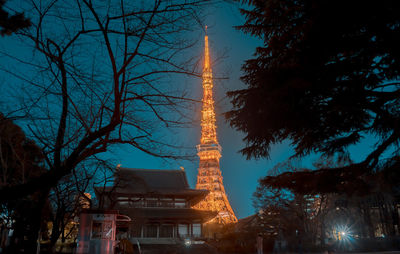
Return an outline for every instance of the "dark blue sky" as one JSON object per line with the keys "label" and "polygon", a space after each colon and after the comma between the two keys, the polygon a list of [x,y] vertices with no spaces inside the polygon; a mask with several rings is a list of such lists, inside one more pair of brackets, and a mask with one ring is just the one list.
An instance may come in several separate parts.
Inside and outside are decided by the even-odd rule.
{"label": "dark blue sky", "polygon": [[[251,58],[256,47],[262,45],[262,42],[235,29],[234,26],[242,24],[244,20],[239,12],[237,4],[223,3],[219,8],[211,10],[211,14],[206,21],[210,43],[211,58],[216,61],[213,67],[213,77],[229,75],[229,80],[216,81],[214,85],[214,98],[216,102],[217,123],[218,127],[217,132],[219,141],[223,149],[220,164],[226,191],[232,206],[238,218],[244,218],[254,213],[255,209],[252,205],[252,195],[256,188],[259,178],[265,176],[268,170],[278,163],[286,160],[293,154],[288,141],[284,144],[273,146],[270,159],[248,160],[238,152],[244,145],[242,140],[243,134],[233,130],[225,120],[222,114],[230,109],[230,104],[225,92],[245,87],[239,78],[242,74],[241,66],[245,60]],[[191,187],[195,187],[198,163],[198,159],[191,161],[166,161],[152,157],[126,146],[113,152],[116,163],[121,163],[124,167],[164,169],[177,169],[184,166]],[[186,145],[193,147],[193,153],[195,153],[195,145],[199,144],[200,134],[199,123],[191,128],[180,130],[179,138],[185,140]],[[202,87],[201,80],[191,80],[189,86],[197,99],[201,99],[202,93]],[[352,158],[356,160],[363,158],[368,147],[369,142],[361,146],[352,148]],[[301,166],[310,167],[312,161],[319,156],[314,155],[303,159]],[[196,48],[198,56],[203,54],[203,43]],[[199,26],[199,35],[204,36],[203,32]],[[198,112],[192,112],[196,114],[200,118]]]}
{"label": "dark blue sky", "polygon": [[[210,10],[211,14],[206,21],[210,43],[211,60],[214,61],[213,72],[214,77],[228,76],[230,80],[216,81],[214,85],[214,98],[216,102],[217,123],[218,127],[217,132],[219,141],[222,147],[221,169],[224,179],[224,185],[232,206],[238,218],[242,218],[250,215],[255,212],[252,206],[251,198],[260,177],[265,175],[267,169],[272,167],[275,163],[286,159],[288,147],[284,145],[278,146],[273,149],[271,160],[247,161],[238,151],[243,145],[241,140],[243,135],[230,128],[222,114],[228,110],[230,106],[226,95],[226,91],[237,89],[244,86],[239,79],[241,75],[241,66],[244,60],[250,58],[256,46],[261,44],[257,39],[247,36],[232,27],[241,24],[243,20],[236,5],[224,3],[220,8]],[[198,159],[191,161],[166,161],[152,157],[127,146],[114,151],[113,156],[117,162],[121,163],[124,167],[141,168],[174,169],[178,169],[182,166],[184,167],[191,187],[195,187],[198,163]],[[199,144],[200,134],[200,126],[196,124],[191,129],[181,129],[180,137],[187,140],[186,144],[193,147],[193,153],[195,153],[195,145]],[[190,85],[195,97],[201,100],[202,92],[202,85],[201,80],[190,79]],[[198,55],[203,55],[203,42],[195,50]],[[199,25],[199,36],[204,36],[202,29]],[[193,112],[199,118],[198,112]]]}
{"label": "dark blue sky", "polygon": [[[244,84],[240,82],[241,67],[245,60],[251,58],[256,47],[262,45],[261,41],[237,31],[234,26],[243,24],[244,20],[240,14],[237,3],[222,2],[219,8],[210,9],[210,14],[205,22],[209,27],[208,32],[209,36],[211,57],[214,62],[213,69],[214,77],[229,77],[229,80],[216,80],[214,84],[214,98],[216,102],[217,123],[218,127],[217,132],[219,141],[222,147],[222,157],[220,163],[222,174],[224,178],[224,185],[231,204],[238,218],[242,218],[253,214],[255,210],[252,205],[252,195],[256,188],[259,178],[266,175],[267,171],[279,162],[285,161],[293,153],[288,143],[278,145],[272,148],[270,159],[252,160],[246,160],[238,151],[245,146],[242,141],[243,134],[235,131],[229,127],[222,114],[230,109],[230,104],[226,96],[227,91],[243,88]],[[191,187],[195,187],[198,163],[198,158],[191,161],[167,161],[152,157],[128,146],[123,146],[105,155],[112,163],[121,164],[125,167],[155,169],[177,169],[184,166]],[[179,129],[171,139],[190,148],[192,155],[196,153],[195,146],[200,142],[199,106],[192,112],[197,118],[191,128]],[[175,80],[176,84],[183,81],[194,98],[201,100],[202,94],[202,86],[201,79],[189,79],[183,78]],[[4,52],[16,54],[25,54],[27,51],[21,51],[12,43],[13,38],[3,38],[1,47]],[[198,26],[198,34],[192,35],[200,38],[199,43],[193,50],[193,55],[202,56],[204,51],[203,38],[204,34],[202,26]],[[358,146],[352,149],[353,159],[358,160],[364,155],[369,143],[366,145]],[[312,156],[303,161],[302,166],[311,166],[311,160],[317,156]],[[8,65],[8,58],[3,56],[0,60],[2,65]],[[7,108],[14,107],[10,103]]]}
{"label": "dark blue sky", "polygon": [[[211,14],[206,21],[209,35],[211,56],[214,61],[218,58],[213,67],[214,77],[228,76],[230,80],[216,81],[214,85],[214,98],[216,102],[217,123],[218,127],[217,132],[219,141],[222,147],[221,169],[224,179],[224,185],[232,206],[238,218],[242,218],[253,214],[255,210],[252,206],[252,195],[256,188],[258,179],[266,174],[266,171],[278,162],[283,161],[291,154],[289,147],[285,144],[276,146],[272,149],[271,159],[253,160],[248,161],[238,152],[244,145],[242,141],[243,134],[235,131],[229,127],[222,114],[228,110],[230,106],[229,101],[226,97],[226,92],[244,87],[239,78],[242,74],[241,67],[244,60],[250,58],[256,46],[261,45],[260,41],[236,30],[233,26],[242,24],[243,20],[236,5],[225,3],[220,8],[211,10]],[[191,161],[171,161],[167,162],[161,159],[155,158],[127,146],[113,151],[113,157],[117,163],[121,163],[125,167],[139,168],[178,169],[183,166],[186,171],[190,187],[195,187],[198,163],[198,159]],[[192,128],[180,130],[179,137],[186,140],[185,144],[192,147],[195,154],[195,145],[199,144],[200,134],[200,126],[195,124]],[[195,80],[191,79],[194,96],[201,100],[202,92],[201,80]],[[203,55],[203,43],[196,48],[199,55]],[[204,36],[203,32],[199,26],[199,35]],[[198,116],[198,112],[192,112]]]}

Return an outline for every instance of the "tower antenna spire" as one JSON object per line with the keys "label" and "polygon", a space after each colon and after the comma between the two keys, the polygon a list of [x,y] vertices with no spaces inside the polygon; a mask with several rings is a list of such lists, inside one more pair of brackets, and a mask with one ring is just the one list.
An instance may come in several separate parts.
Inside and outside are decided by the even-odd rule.
{"label": "tower antenna spire", "polygon": [[[210,75],[210,79],[212,76],[212,71],[210,65],[209,47],[207,31],[207,26],[205,26],[205,51],[204,62],[203,79],[203,85],[204,83],[204,79],[205,75]],[[212,87],[212,83],[210,83],[211,85]]]}

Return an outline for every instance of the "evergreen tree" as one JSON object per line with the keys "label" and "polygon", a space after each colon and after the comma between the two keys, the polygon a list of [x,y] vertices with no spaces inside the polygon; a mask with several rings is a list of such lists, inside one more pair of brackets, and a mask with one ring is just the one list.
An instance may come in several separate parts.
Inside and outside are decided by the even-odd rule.
{"label": "evergreen tree", "polygon": [[[376,137],[376,145],[361,162],[339,167],[333,172],[327,171],[321,175],[320,187],[327,187],[324,183],[329,182],[336,186],[343,182],[355,182],[360,180],[360,176],[374,170],[385,152],[390,149],[394,151],[392,159],[397,158],[399,152],[400,128],[400,85],[398,81],[400,72],[400,51],[398,46],[400,41],[400,2],[388,0],[379,1],[309,0],[301,0],[275,1],[249,1],[252,9],[242,11],[246,18],[246,23],[238,28],[244,32],[260,38],[264,41],[264,45],[256,49],[254,59],[247,60],[243,67],[245,74],[242,78],[248,88],[229,92],[234,108],[226,115],[232,127],[245,133],[246,147],[240,151],[248,157],[268,157],[272,145],[290,139],[298,157],[314,152],[318,152],[327,155],[339,154],[346,155],[350,146],[358,143],[367,135]],[[303,180],[307,181],[316,172],[305,172]],[[292,178],[287,177],[286,182],[290,184]]]}

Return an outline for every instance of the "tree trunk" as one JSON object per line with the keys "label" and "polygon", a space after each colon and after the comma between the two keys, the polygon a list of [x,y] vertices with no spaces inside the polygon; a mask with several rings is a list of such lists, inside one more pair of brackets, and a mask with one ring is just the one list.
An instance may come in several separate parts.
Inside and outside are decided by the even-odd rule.
{"label": "tree trunk", "polygon": [[55,251],[54,247],[61,233],[61,231],[59,225],[61,221],[63,218],[62,214],[60,214],[59,209],[56,214],[54,219],[53,224],[50,240],[50,245],[49,247],[52,251],[53,254]]}
{"label": "tree trunk", "polygon": [[61,230],[62,243],[65,243],[66,238],[65,235],[65,225],[66,227],[65,223],[65,219],[64,221],[65,218],[64,217],[63,220],[61,222],[62,225]]}
{"label": "tree trunk", "polygon": [[396,204],[397,203],[392,203],[392,216],[394,235],[395,236],[399,234],[399,215],[398,210]]}
{"label": "tree trunk", "polygon": [[36,253],[38,243],[37,243],[41,226],[43,211],[49,192],[49,188],[45,190],[39,191],[38,196],[38,200],[36,206],[33,210],[31,218],[31,222],[32,221],[30,230],[28,232],[28,240],[26,244],[26,249],[25,253]]}
{"label": "tree trunk", "polygon": [[51,234],[50,241],[50,245],[49,247],[52,253],[55,253],[55,245],[60,235],[60,232],[58,224],[59,224],[58,221],[57,215],[56,218],[53,223],[52,233]]}
{"label": "tree trunk", "polygon": [[320,244],[321,242],[320,246],[323,248],[325,248],[325,219],[322,215],[321,218],[322,216],[320,223]]}

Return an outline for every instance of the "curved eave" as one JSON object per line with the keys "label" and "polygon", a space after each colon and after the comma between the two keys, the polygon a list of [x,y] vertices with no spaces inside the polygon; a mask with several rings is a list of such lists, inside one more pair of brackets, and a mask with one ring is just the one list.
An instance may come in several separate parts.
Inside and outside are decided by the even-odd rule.
{"label": "curved eave", "polygon": [[115,197],[136,197],[140,196],[141,197],[145,196],[149,197],[153,196],[162,197],[171,197],[186,198],[191,207],[196,204],[206,197],[209,192],[208,190],[188,189],[180,189],[176,190],[172,189],[159,189],[150,191],[142,190],[126,189],[110,187],[95,187],[96,196],[103,194],[111,195]]}

